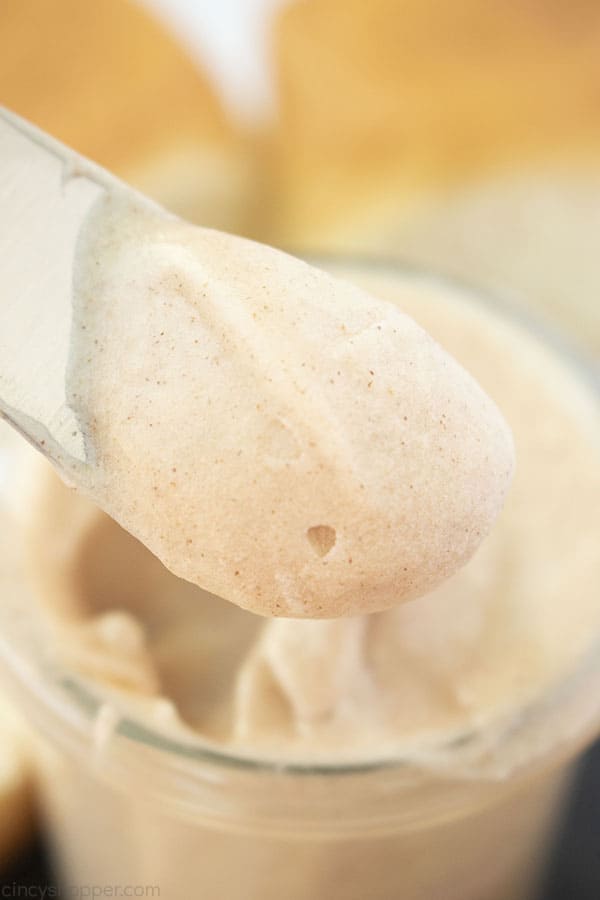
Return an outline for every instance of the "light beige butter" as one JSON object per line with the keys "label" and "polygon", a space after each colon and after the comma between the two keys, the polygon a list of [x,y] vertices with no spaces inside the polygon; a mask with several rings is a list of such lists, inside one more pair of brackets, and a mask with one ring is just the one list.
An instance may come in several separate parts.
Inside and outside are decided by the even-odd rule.
{"label": "light beige butter", "polygon": [[365,613],[390,607],[434,588],[467,561],[490,529],[504,501],[514,465],[512,435],[495,405],[466,371],[398,307],[340,279],[268,247],[134,207],[124,208],[109,196],[87,223],[79,243],[74,298],[75,310],[67,398],[87,439],[90,468],[78,476],[83,491],[152,550],[172,572],[241,606],[271,616],[324,617]]}
{"label": "light beige butter", "polygon": [[[28,534],[38,587],[56,631],[58,657],[103,684],[109,702],[169,733],[243,754],[285,760],[356,760],[407,756],[430,761],[432,749],[461,735],[477,733],[482,746],[493,747],[497,734],[518,719],[522,709],[567,676],[594,645],[600,628],[600,605],[597,600],[600,490],[600,422],[596,397],[553,350],[457,288],[424,277],[361,271],[348,267],[344,276],[409,313],[472,373],[498,405],[514,433],[518,465],[507,503],[492,533],[462,570],[424,597],[374,615],[326,621],[264,620],[206,593],[169,573],[150,552],[92,505],[69,491],[45,468],[34,477],[35,494],[29,508]],[[537,736],[537,751],[557,739],[555,732]]]}

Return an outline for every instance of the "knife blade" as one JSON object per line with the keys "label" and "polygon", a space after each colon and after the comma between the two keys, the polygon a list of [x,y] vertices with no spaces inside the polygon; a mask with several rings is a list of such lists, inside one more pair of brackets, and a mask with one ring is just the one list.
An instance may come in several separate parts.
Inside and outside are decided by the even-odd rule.
{"label": "knife blade", "polygon": [[86,441],[75,415],[66,399],[66,381],[72,321],[72,297],[74,265],[78,235],[92,208],[107,193],[124,192],[142,202],[153,205],[103,169],[51,138],[42,131],[9,111],[0,107],[0,414],[47,456],[60,464],[86,462]]}

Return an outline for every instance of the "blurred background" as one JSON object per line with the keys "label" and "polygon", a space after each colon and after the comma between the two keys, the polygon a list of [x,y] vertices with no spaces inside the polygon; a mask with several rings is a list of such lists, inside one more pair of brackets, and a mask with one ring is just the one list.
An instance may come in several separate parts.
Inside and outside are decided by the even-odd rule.
{"label": "blurred background", "polygon": [[[0,0],[0,102],[105,166],[183,216],[201,224],[247,235],[304,255],[347,254],[398,259],[447,271],[498,294],[543,319],[600,363],[600,1],[589,0],[263,0]],[[37,877],[44,862],[38,853],[17,859],[33,832],[34,807],[27,775],[26,742],[11,710],[0,708],[3,759],[0,768],[0,853],[7,879]],[[576,900],[600,894],[600,773],[592,756],[560,847],[548,895]]]}
{"label": "blurred background", "polygon": [[0,101],[194,221],[255,237],[302,253],[351,252],[413,260],[455,273],[529,305],[600,355],[600,4],[595,0],[451,0],[145,0],[0,0]]}

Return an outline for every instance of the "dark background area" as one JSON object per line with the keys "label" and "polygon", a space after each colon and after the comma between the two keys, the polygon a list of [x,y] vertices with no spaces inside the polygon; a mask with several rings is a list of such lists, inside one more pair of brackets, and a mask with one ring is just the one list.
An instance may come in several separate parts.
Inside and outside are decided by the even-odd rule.
{"label": "dark background area", "polygon": [[[585,755],[566,814],[563,826],[552,850],[550,863],[539,900],[600,900],[600,740]],[[15,889],[13,894],[7,893],[10,886],[33,885],[46,888],[55,884],[45,848],[41,839],[24,854],[0,880],[0,897],[21,896]]]}
{"label": "dark background area", "polygon": [[562,827],[551,854],[550,863],[539,900],[600,900],[600,740],[586,754],[579,772]]}

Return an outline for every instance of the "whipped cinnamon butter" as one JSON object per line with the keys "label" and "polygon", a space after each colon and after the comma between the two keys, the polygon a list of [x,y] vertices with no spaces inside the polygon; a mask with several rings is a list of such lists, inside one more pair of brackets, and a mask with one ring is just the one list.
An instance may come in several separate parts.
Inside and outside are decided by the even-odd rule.
{"label": "whipped cinnamon butter", "polygon": [[154,552],[172,572],[242,607],[270,616],[326,617],[364,613],[387,608],[431,590],[465,563],[490,529],[502,505],[514,468],[512,435],[497,408],[468,372],[400,308],[350,283],[265,246],[189,224],[109,197],[88,220],[79,242],[74,290],[74,321],[67,398],[87,439],[89,468],[79,478],[84,492]]}
{"label": "whipped cinnamon butter", "polygon": [[[54,628],[58,657],[102,686],[109,701],[171,734],[238,753],[289,761],[395,758],[408,752],[426,757],[431,746],[476,732],[492,746],[499,726],[508,727],[524,707],[565,678],[592,647],[600,630],[600,605],[597,601],[600,487],[600,419],[595,395],[552,348],[457,287],[418,275],[335,268],[356,290],[290,260],[273,257],[302,297],[305,280],[328,290],[319,296],[336,366],[344,365],[350,381],[331,386],[342,435],[354,435],[353,458],[370,485],[383,474],[384,460],[372,438],[376,424],[390,438],[408,434],[419,414],[427,421],[422,399],[404,397],[412,426],[384,422],[390,394],[376,385],[378,377],[401,392],[402,347],[416,363],[415,344],[424,347],[423,379],[440,365],[476,399],[478,415],[490,410],[490,453],[501,417],[447,353],[454,355],[496,403],[514,434],[518,464],[508,500],[493,530],[464,568],[423,596],[384,612],[328,620],[264,619],[204,591],[169,572],[153,554],[93,504],[65,488],[42,461],[32,479],[34,495],[27,509],[27,538],[37,593]],[[153,374],[166,384],[145,389],[137,374],[152,342],[176,325],[151,303],[151,329],[137,341],[125,342],[127,363],[120,367],[116,352],[128,315],[107,285],[115,310],[105,337],[106,371],[114,370],[113,394],[92,395],[97,409],[110,402],[114,423],[107,414],[96,426],[115,480],[102,486],[109,511],[126,510],[120,519],[145,523],[142,539],[174,525],[172,498],[183,497],[180,525],[188,533],[192,436],[212,443],[210,425],[231,436],[232,457],[219,465],[227,472],[247,454],[256,462],[256,451],[238,424],[243,407],[219,367],[246,366],[249,344],[225,326],[208,328],[192,299],[179,300],[178,288],[159,296],[201,321],[182,323],[177,340],[203,341],[212,390],[201,395],[208,418],[198,417],[182,435],[163,430],[163,456],[179,457],[173,487],[156,478],[157,491],[147,497],[139,492],[161,457],[142,455],[150,420],[160,423],[179,402],[167,353]],[[306,496],[296,494],[288,437],[297,434],[302,448],[309,432],[317,437],[316,459],[330,460],[339,484],[331,443],[322,451],[319,434],[300,428],[304,421],[278,384],[266,413],[248,413],[253,441],[274,440],[280,461],[260,468],[260,485],[279,485],[282,508],[295,524],[314,566],[327,559],[332,547],[319,558],[304,535],[310,526],[336,524],[336,548],[353,535],[370,536],[375,560],[402,548],[379,526],[388,518],[401,524],[399,463],[389,442],[388,501],[383,491],[360,509],[343,489],[334,520],[326,480],[307,478]],[[276,555],[251,555],[255,535],[265,526],[276,545],[284,547],[288,532],[278,534],[266,513],[271,500],[253,488],[230,518],[213,470],[205,490],[212,499],[201,512],[202,534],[216,552],[227,522],[267,585]],[[425,522],[434,530],[462,520],[449,464],[430,473],[436,486]],[[284,328],[269,352],[273,372],[282,367],[296,340],[319,373],[333,371],[330,359],[310,355],[310,324],[299,321],[288,339]],[[251,280],[263,250],[240,241],[238,262]],[[212,247],[203,266],[215,266],[224,237],[202,231],[197,240]],[[260,395],[252,365],[242,386],[245,408]],[[127,294],[130,317],[146,295],[148,280]],[[183,246],[178,224],[152,239]],[[434,465],[437,458],[421,433],[421,466]],[[368,409],[367,396],[376,411],[360,428],[343,403],[363,415]],[[372,386],[362,382],[365,345],[375,373]],[[230,355],[207,354],[224,331]],[[370,322],[385,322],[392,331],[381,345]],[[341,320],[356,335],[357,349],[337,332]],[[428,484],[429,469],[414,470],[415,486]],[[272,436],[276,412],[291,428]],[[395,604],[394,582],[384,580],[388,605]],[[305,384],[325,388],[326,378],[313,373]],[[148,254],[149,282],[158,277],[151,261],[166,256]],[[150,522],[142,514],[150,497],[156,506]],[[442,350],[403,314],[409,315],[438,341]],[[211,413],[209,399],[221,396],[220,412]],[[240,296],[255,296],[241,287],[231,302],[236,310]],[[320,584],[332,592],[336,582],[320,575]],[[401,329],[407,342],[396,345],[393,328]],[[162,276],[168,286],[175,277],[169,266]],[[124,402],[139,392],[138,410]],[[126,423],[130,414],[139,418],[129,434]],[[459,447],[477,445],[474,432]],[[293,554],[284,558],[298,576]],[[362,509],[368,528],[354,518]],[[290,325],[300,313],[289,306]],[[179,377],[191,370],[185,357]],[[399,600],[407,584],[398,578]],[[501,438],[505,462],[509,439]],[[556,737],[538,736],[540,746]],[[255,325],[245,322],[253,341]],[[119,379],[128,381],[121,396]]]}

